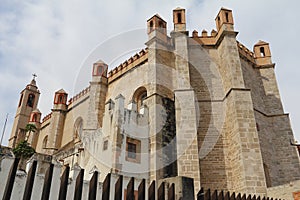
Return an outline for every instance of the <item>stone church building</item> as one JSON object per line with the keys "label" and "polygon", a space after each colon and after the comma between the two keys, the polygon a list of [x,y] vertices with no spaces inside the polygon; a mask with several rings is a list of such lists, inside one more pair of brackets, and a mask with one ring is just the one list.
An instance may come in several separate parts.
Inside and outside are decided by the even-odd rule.
{"label": "stone church building", "polygon": [[[235,31],[232,11],[222,7],[215,19],[216,29],[209,34],[204,29],[200,35],[196,30],[190,34],[186,27],[186,9],[178,8],[173,11],[174,29],[167,34],[167,22],[157,14],[147,20],[148,41],[145,41],[146,47],[112,70],[108,72],[108,65],[100,60],[91,66],[91,78],[88,87],[69,99],[67,92],[62,89],[55,92],[51,113],[43,117],[38,108],[40,91],[34,78],[24,89],[21,94],[9,143],[9,147],[15,147],[18,142],[26,138],[38,153],[52,155],[53,160],[72,167],[77,164],[88,172],[95,170],[100,171],[100,182],[109,173],[132,176],[138,179],[146,178],[147,182],[181,176],[194,178],[195,191],[201,187],[253,194],[266,195],[270,188],[300,180],[300,162],[297,148],[289,144],[294,138],[288,114],[284,113],[274,71],[275,65],[272,61],[269,43],[262,41],[257,42],[251,51],[236,39],[238,32]],[[27,123],[34,124],[37,128],[36,132],[26,136],[25,127]],[[85,178],[89,179],[89,173],[85,173]]]}

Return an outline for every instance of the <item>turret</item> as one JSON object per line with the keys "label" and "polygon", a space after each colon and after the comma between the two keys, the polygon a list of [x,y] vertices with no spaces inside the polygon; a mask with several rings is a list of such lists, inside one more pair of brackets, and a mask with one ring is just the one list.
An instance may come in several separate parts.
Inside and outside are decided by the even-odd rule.
{"label": "turret", "polygon": [[265,42],[260,40],[259,42],[254,45],[254,51],[253,49],[255,56],[256,64],[260,66],[267,65],[268,65],[272,64],[271,57],[271,53],[270,49],[269,44]]}
{"label": "turret", "polygon": [[32,81],[31,79],[31,81],[25,88],[21,93],[15,118],[11,134],[9,141],[9,146],[14,148],[16,144],[20,141],[25,139],[25,128],[29,121],[30,117],[31,114],[33,110],[36,110],[38,103],[40,93],[36,84],[36,76],[34,73]]}
{"label": "turret", "polygon": [[167,42],[167,28],[166,30],[167,25],[166,21],[165,21],[157,14],[147,20],[147,31],[149,40],[151,40],[153,38],[159,39],[165,42]]}
{"label": "turret", "polygon": [[173,15],[174,31],[177,32],[186,31],[186,22],[185,9],[181,8],[177,7],[179,8],[174,9],[173,11]]}
{"label": "turret", "polygon": [[105,111],[105,107],[106,95],[108,86],[108,82],[107,73],[108,65],[101,60],[100,60],[93,64],[92,76],[92,80],[90,83],[90,95],[89,102],[88,115],[88,119],[86,123],[85,128],[92,131],[102,127],[104,111]]}
{"label": "turret", "polygon": [[218,32],[226,30],[227,31],[234,31],[234,23],[233,19],[232,10],[227,9],[223,8],[222,7],[218,14],[215,20],[216,21],[216,25],[217,29]]}
{"label": "turret", "polygon": [[55,91],[54,100],[50,124],[50,132],[47,145],[47,149],[50,151],[47,153],[52,153],[56,150],[60,148],[62,140],[63,131],[64,127],[65,116],[67,111],[67,98],[68,94],[62,89],[61,89],[56,92]]}

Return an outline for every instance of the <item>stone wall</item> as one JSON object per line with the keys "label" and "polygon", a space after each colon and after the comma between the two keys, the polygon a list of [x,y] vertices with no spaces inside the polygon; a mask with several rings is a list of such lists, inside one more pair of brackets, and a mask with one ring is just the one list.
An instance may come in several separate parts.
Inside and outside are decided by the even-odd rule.
{"label": "stone wall", "polygon": [[[286,200],[299,200],[300,188],[300,180],[296,181],[292,181],[286,184],[278,186],[268,188],[267,190],[267,194],[269,197],[285,199]],[[297,193],[297,198],[295,197],[296,195]]]}

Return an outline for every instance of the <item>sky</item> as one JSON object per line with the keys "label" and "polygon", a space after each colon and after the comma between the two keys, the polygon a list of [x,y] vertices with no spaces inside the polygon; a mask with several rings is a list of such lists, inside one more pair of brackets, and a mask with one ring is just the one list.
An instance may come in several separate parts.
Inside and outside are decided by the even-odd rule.
{"label": "sky", "polygon": [[300,46],[300,41],[297,36],[300,31],[299,23],[300,15],[298,9],[300,5],[299,0],[280,1],[276,0],[256,0],[248,1],[226,0],[154,0],[148,1],[126,0],[119,1],[115,0],[91,0],[87,1],[77,0],[26,0],[22,1],[14,0],[0,0],[0,121],[0,129],[2,133],[7,112],[9,115],[2,144],[6,145],[9,137],[21,91],[31,81],[33,72],[37,74],[37,84],[41,93],[38,107],[44,116],[49,113],[52,107],[54,92],[62,88],[72,96],[88,85],[92,63],[100,59],[104,60],[112,69],[124,60],[128,58],[138,50],[145,47],[144,43],[147,41],[146,28],[146,20],[157,13],[168,22],[168,30],[172,30],[172,10],[178,7],[186,8],[187,22],[187,28],[191,34],[193,30],[198,30],[199,34],[205,28],[209,33],[215,26],[215,18],[221,7],[232,9],[235,23],[235,29],[239,32],[237,39],[252,51],[254,44],[260,40],[269,41],[272,54],[272,61],[276,64],[275,71],[285,112],[290,114],[291,123],[296,139],[300,142],[300,122],[299,85],[300,63],[298,47]]}

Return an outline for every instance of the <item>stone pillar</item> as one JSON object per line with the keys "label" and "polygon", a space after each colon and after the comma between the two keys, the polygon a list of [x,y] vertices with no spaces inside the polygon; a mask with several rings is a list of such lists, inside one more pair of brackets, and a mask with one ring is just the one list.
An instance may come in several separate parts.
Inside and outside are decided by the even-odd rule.
{"label": "stone pillar", "polygon": [[239,53],[237,48],[236,37],[236,33],[233,29],[233,22],[231,22],[231,15],[228,10],[221,10],[217,19],[223,20],[228,17],[229,22],[221,23],[219,29],[218,27],[220,37],[218,42],[219,64],[219,69],[222,79],[226,96],[225,101],[226,107],[225,133],[224,150],[225,162],[227,174],[227,181],[229,190],[237,192],[257,194],[262,196],[266,194],[266,184],[264,174],[263,164],[259,140],[255,122],[253,104],[250,90],[245,88]]}
{"label": "stone pillar", "polygon": [[178,176],[184,176],[189,177],[194,179],[194,190],[196,195],[200,188],[200,175],[199,156],[198,152],[197,129],[197,119],[196,112],[195,95],[193,90],[190,84],[189,65],[188,58],[188,40],[187,35],[189,34],[184,31],[179,32],[173,32],[172,36],[174,39],[175,51],[174,49],[175,57],[175,61],[176,77],[174,78],[175,92],[175,102],[176,124],[177,155],[177,160]]}

